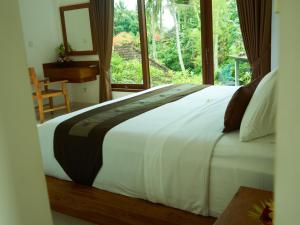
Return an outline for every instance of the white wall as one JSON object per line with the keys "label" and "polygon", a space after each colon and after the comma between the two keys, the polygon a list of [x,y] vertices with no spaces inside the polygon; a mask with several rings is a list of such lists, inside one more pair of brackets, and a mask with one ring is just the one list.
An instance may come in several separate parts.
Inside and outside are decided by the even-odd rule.
{"label": "white wall", "polygon": [[280,68],[279,97],[278,133],[277,142],[278,146],[276,155],[275,204],[276,225],[295,225],[299,224],[300,200],[300,165],[299,161],[300,157],[300,95],[299,89],[300,81],[300,75],[299,71],[300,59],[299,55],[300,49],[300,30],[299,26],[300,16],[300,1],[292,0],[282,0],[280,3],[280,52],[279,56]]}
{"label": "white wall", "polygon": [[36,69],[38,74],[42,77],[42,63],[52,62],[56,60],[56,53],[55,48],[59,45],[60,41],[58,34],[58,30],[54,13],[56,6],[52,0],[19,0],[22,23],[23,28],[24,40],[26,48],[28,66],[34,66]]}
{"label": "white wall", "polygon": [[[40,80],[44,77],[43,73],[42,64],[56,61],[57,58],[56,49],[61,42],[59,35],[59,28],[56,21],[57,20],[55,12],[56,10],[56,5],[54,1],[50,0],[19,0],[21,17],[22,26],[23,30],[24,42],[26,49],[27,63],[27,67],[34,67]],[[63,100],[63,97],[54,98],[54,104],[61,104]],[[72,86],[68,85],[69,92],[71,93],[71,87]],[[50,88],[60,88],[59,85]]]}
{"label": "white wall", "polygon": [[19,10],[18,0],[0,1],[0,25],[1,29],[0,42],[0,73],[1,77],[0,88],[0,160],[0,225],[50,225],[52,224],[44,174],[43,172],[35,119],[34,114],[29,80],[27,75],[25,52]]}

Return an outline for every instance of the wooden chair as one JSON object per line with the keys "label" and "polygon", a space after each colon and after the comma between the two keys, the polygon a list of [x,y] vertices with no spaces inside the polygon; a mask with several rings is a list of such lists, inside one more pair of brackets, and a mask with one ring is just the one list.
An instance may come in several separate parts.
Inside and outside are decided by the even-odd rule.
{"label": "wooden chair", "polygon": [[[44,113],[49,112],[53,113],[53,111],[64,109],[68,112],[70,112],[70,103],[67,89],[66,84],[69,81],[65,80],[53,82],[49,82],[46,78],[46,80],[38,80],[36,74],[35,69],[31,67],[30,69],[29,67],[29,74],[31,83],[33,86],[35,91],[32,96],[33,96],[33,99],[36,99],[38,104],[38,109],[39,119],[41,123],[43,123],[45,119],[45,117]],[[55,106],[53,104],[53,97],[57,97],[60,96],[64,96],[64,104]],[[58,90],[54,89],[49,89],[49,86],[54,85],[58,85],[56,84],[61,84],[61,89]],[[48,105],[44,105],[42,100],[46,98],[50,101]]]}

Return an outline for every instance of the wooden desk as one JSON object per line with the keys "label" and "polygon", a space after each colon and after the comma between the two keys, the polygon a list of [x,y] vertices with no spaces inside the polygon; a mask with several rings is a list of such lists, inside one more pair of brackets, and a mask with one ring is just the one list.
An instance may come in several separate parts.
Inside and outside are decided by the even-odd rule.
{"label": "wooden desk", "polygon": [[99,73],[99,62],[97,61],[71,61],[73,62],[64,63],[60,64],[55,62],[56,63],[49,63],[43,64],[44,75],[49,78],[51,82],[55,81],[64,80],[68,80],[70,84],[71,83],[79,83],[91,81],[96,80],[96,75],[100,74]]}
{"label": "wooden desk", "polygon": [[251,188],[241,187],[231,202],[223,213],[218,219],[214,225],[261,225],[261,223],[253,218],[249,216],[249,211],[253,211],[253,205],[259,205],[263,201],[267,201],[273,198],[273,194],[272,192],[255,189]]}

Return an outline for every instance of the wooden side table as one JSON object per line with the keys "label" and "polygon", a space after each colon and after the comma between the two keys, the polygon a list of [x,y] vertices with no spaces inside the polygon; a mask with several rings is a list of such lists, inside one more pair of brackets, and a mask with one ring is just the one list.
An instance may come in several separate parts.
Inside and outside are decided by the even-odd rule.
{"label": "wooden side table", "polygon": [[253,206],[262,204],[260,203],[266,201],[273,199],[273,193],[268,191],[244,187],[241,187],[231,202],[222,214],[218,219],[214,225],[261,225],[261,223],[253,218],[249,216],[249,211],[253,211]]}

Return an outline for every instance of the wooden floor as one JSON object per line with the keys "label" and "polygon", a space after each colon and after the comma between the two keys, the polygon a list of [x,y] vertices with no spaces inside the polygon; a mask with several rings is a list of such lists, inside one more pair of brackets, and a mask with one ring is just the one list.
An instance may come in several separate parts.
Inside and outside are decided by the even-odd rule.
{"label": "wooden floor", "polygon": [[54,211],[60,212],[68,215],[86,220],[101,225],[210,225],[214,224],[215,218],[198,216],[187,212],[171,208],[141,200],[128,197],[100,190],[95,188],[79,185],[72,182],[64,181],[51,177],[47,177],[48,190],[51,207]]}

